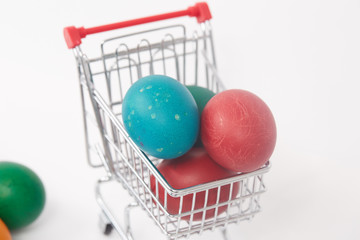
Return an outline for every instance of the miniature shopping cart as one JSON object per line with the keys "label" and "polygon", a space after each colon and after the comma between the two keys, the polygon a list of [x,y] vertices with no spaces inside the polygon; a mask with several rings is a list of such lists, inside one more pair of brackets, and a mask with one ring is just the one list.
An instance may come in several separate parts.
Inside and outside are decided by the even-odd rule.
{"label": "miniature shopping cart", "polygon": [[[260,195],[265,192],[263,176],[270,168],[269,162],[256,171],[244,174],[238,174],[229,178],[198,185],[184,189],[174,189],[155,168],[162,160],[147,155],[139,149],[129,137],[123,126],[121,108],[125,93],[134,82],[142,77],[153,74],[160,74],[170,76],[187,85],[196,85],[208,88],[216,93],[222,91],[224,87],[217,74],[213,40],[210,22],[211,16],[207,3],[198,3],[184,10],[91,28],[68,27],[64,29],[65,40],[69,48],[73,50],[76,59],[80,85],[83,112],[88,163],[93,167],[103,167],[106,171],[107,175],[99,180],[96,186],[96,198],[101,209],[104,226],[103,231],[108,234],[114,228],[122,239],[133,239],[129,222],[129,210],[136,206],[143,209],[169,239],[188,238],[192,235],[208,230],[221,229],[226,240],[226,225],[250,219],[260,211]],[[123,187],[133,199],[125,211],[125,226],[120,226],[109,206],[105,202],[100,186],[107,182],[114,182]],[[229,194],[227,201],[220,201],[219,195],[216,204],[207,206],[207,200],[199,210],[194,207],[197,194],[205,192],[205,200],[212,190],[216,189],[218,194],[223,186],[230,186],[230,189],[239,188],[235,198]],[[170,214],[167,208],[167,199],[171,197],[180,199],[179,214]],[[193,205],[190,211],[185,212],[181,210],[184,196],[193,195]],[[193,221],[193,216],[197,213],[205,212],[212,209],[216,212],[214,217],[206,219],[204,213],[201,221]],[[159,190],[151,191],[150,176],[155,176],[155,189],[164,188],[164,200],[160,201]],[[192,19],[180,18],[188,24],[174,22],[175,18],[184,16],[196,17],[198,24]],[[96,34],[93,39],[86,39],[88,45],[80,43],[87,35]],[[220,214],[218,209],[227,205],[226,211]],[[87,46],[87,53],[91,53],[95,56],[86,55],[84,50]],[[164,19],[169,25],[156,25],[165,23]],[[185,216],[189,220],[183,220]]]}

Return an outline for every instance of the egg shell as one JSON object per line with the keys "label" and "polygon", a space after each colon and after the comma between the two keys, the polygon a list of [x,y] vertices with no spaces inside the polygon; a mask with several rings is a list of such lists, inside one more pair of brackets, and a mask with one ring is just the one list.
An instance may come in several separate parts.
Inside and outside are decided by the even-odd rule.
{"label": "egg shell", "polygon": [[248,91],[239,89],[231,89],[220,93],[213,97],[205,107],[201,117],[201,138],[205,148],[212,159],[223,167],[236,172],[251,172],[256,170],[262,166],[268,161],[274,150],[277,137],[275,120],[270,109],[263,100],[256,95]]}
{"label": "egg shell", "polygon": [[0,240],[10,240],[12,239],[9,231],[7,227],[4,222],[0,219]]}
{"label": "egg shell", "polygon": [[[190,86],[186,86],[194,98],[198,108],[199,114],[200,119],[201,119],[201,115],[203,111],[203,110],[210,99],[216,95],[214,92],[206,88],[194,85],[188,85]],[[199,147],[203,147],[203,144],[201,140],[200,133],[195,144],[194,145],[194,146]]]}
{"label": "egg shell", "polygon": [[196,140],[199,132],[199,122],[200,120],[196,103],[188,89],[182,84],[176,80],[167,76],[161,75],[151,75],[140,79],[133,84],[127,92],[124,99],[122,107],[122,117],[125,128],[131,138],[140,149],[149,154],[158,158],[166,159],[179,157],[187,152],[192,147]]}
{"label": "egg shell", "polygon": [[198,109],[200,116],[205,106],[210,99],[216,95],[214,92],[206,88],[198,86],[192,85],[188,85],[190,86],[186,86],[194,98],[198,108]]}
{"label": "egg shell", "polygon": [[[211,182],[227,178],[236,174],[236,173],[223,168],[212,160],[203,148],[194,147],[184,155],[178,158],[165,161],[162,161],[157,167],[158,170],[168,183],[175,189],[182,189],[209,182]],[[172,197],[166,193],[166,210],[171,214],[178,214],[181,207],[181,213],[186,215],[180,218],[188,221],[191,219],[194,221],[200,221],[203,219],[209,219],[215,216],[216,203],[223,203],[235,198],[239,191],[239,181],[232,184],[227,184],[219,187],[210,188],[209,190],[197,192],[195,198],[193,193],[184,195],[182,201],[180,197]],[[161,184],[157,184],[154,176],[151,174],[150,181],[151,191],[157,196],[160,203],[164,206],[165,204],[165,191]],[[205,205],[211,209],[195,213],[191,218],[190,212],[192,209],[195,210],[203,209]],[[216,209],[218,215],[219,215],[227,210],[228,205],[224,205]]]}
{"label": "egg shell", "polygon": [[11,231],[12,230],[24,227],[30,224],[38,218],[44,208],[45,202],[45,191],[44,186],[38,175],[29,168],[20,164],[13,162],[0,162],[0,217]]}

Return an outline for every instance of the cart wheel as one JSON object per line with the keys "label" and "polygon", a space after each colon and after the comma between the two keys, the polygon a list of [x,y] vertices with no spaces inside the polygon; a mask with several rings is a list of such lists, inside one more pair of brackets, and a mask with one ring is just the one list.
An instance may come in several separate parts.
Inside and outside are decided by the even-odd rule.
{"label": "cart wheel", "polygon": [[113,226],[110,224],[106,224],[105,228],[103,232],[105,235],[109,235],[112,231],[113,230]]}
{"label": "cart wheel", "polygon": [[111,222],[105,214],[103,211],[100,215],[100,217],[99,222],[101,231],[106,235],[108,235],[112,232],[113,228],[113,224],[112,226]]}

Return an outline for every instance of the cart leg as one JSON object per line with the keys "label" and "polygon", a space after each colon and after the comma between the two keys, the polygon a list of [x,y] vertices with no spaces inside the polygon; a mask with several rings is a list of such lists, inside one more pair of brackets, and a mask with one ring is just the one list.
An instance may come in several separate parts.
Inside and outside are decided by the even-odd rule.
{"label": "cart leg", "polygon": [[111,181],[113,179],[109,176],[105,176],[107,177],[102,178],[97,181],[96,188],[96,199],[98,204],[101,209],[104,216],[105,227],[104,231],[105,235],[106,233],[110,233],[112,228],[114,228],[119,235],[121,239],[125,240],[129,240],[129,239],[125,232],[120,226],[117,222],[115,218],[111,213],[103,198],[100,190],[101,184]]}
{"label": "cart leg", "polygon": [[129,240],[133,240],[131,229],[130,220],[130,212],[132,208],[133,210],[133,208],[138,206],[139,205],[135,202],[131,203],[125,208],[125,214],[124,212],[125,218],[125,224],[126,234]]}
{"label": "cart leg", "polygon": [[105,214],[104,212],[101,212],[99,221],[100,227],[100,228],[105,235],[108,235],[112,232],[113,228],[113,224],[112,226],[111,222]]}
{"label": "cart leg", "polygon": [[224,240],[229,240],[227,233],[227,229],[228,228],[225,227],[221,228],[221,232]]}

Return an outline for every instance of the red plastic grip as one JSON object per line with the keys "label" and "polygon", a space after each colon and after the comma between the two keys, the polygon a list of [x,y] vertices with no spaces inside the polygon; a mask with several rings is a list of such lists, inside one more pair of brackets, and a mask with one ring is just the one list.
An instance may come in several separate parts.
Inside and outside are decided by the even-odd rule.
{"label": "red plastic grip", "polygon": [[194,5],[189,7],[185,10],[162,14],[141,18],[111,24],[88,28],[81,27],[79,28],[72,26],[64,28],[64,37],[66,42],[69,49],[71,49],[81,44],[81,39],[86,37],[87,35],[92,34],[123,28],[157,21],[184,16],[195,17],[197,18],[198,23],[202,23],[212,18],[210,10],[206,2],[199,2]]}

